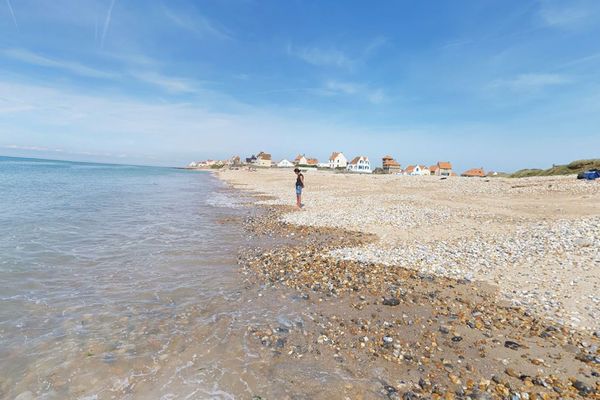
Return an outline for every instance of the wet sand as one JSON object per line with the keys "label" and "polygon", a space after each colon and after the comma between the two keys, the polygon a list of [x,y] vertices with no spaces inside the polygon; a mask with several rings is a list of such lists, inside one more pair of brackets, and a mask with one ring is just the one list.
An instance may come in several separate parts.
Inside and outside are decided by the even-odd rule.
{"label": "wet sand", "polygon": [[[372,245],[380,240],[376,234],[313,226],[301,226],[285,222],[288,216],[296,214],[291,207],[265,206],[268,211],[259,217],[245,220],[246,230],[264,240],[284,240],[277,245],[259,249],[249,249],[241,255],[240,264],[250,286],[258,285],[267,290],[292,287],[300,301],[305,303],[309,318],[303,325],[284,328],[259,324],[248,327],[255,342],[278,356],[273,366],[275,375],[287,383],[283,398],[553,398],[599,397],[599,339],[589,333],[567,327],[504,299],[498,286],[479,281],[475,282],[382,263],[359,261],[331,256],[339,249]],[[310,383],[298,387],[298,369],[315,378],[321,370],[325,385],[319,389]],[[343,373],[344,379],[332,379],[332,370]],[[260,198],[259,203],[276,203],[279,199]],[[296,364],[293,370],[277,367]],[[286,376],[285,371],[295,371],[295,375]]]}

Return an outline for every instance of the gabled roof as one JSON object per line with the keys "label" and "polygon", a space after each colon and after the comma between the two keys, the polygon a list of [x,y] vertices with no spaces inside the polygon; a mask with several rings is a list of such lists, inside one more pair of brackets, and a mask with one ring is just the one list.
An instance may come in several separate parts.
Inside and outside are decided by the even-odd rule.
{"label": "gabled roof", "polygon": [[352,164],[357,164],[361,159],[366,162],[369,162],[368,157],[364,156],[357,156],[349,163]]}
{"label": "gabled roof", "polygon": [[271,160],[271,154],[267,153],[261,152],[257,158],[263,160]]}
{"label": "gabled roof", "polygon": [[299,161],[300,159],[304,157],[305,159],[305,156],[300,154],[298,154],[295,159],[295,161]]}
{"label": "gabled roof", "polygon": [[333,161],[341,154],[343,153],[339,152],[332,152],[332,153],[329,159],[331,161]]}
{"label": "gabled roof", "polygon": [[451,163],[449,162],[443,161],[439,161],[437,164],[437,166],[441,169],[452,169]]}
{"label": "gabled roof", "polygon": [[316,165],[318,164],[318,160],[315,158],[311,158],[307,159],[307,164],[310,165]]}
{"label": "gabled roof", "polygon": [[483,168],[474,168],[466,171],[462,174],[462,176],[469,177],[485,177],[485,174]]}
{"label": "gabled roof", "polygon": [[433,172],[437,171],[438,167],[437,165],[433,165],[429,167],[429,169],[432,173]]}
{"label": "gabled roof", "polygon": [[414,171],[415,167],[414,165],[410,165],[406,167],[405,172],[410,173]]}
{"label": "gabled roof", "polygon": [[382,160],[383,160],[383,167],[400,167],[400,164],[396,161],[390,156],[384,156]]}

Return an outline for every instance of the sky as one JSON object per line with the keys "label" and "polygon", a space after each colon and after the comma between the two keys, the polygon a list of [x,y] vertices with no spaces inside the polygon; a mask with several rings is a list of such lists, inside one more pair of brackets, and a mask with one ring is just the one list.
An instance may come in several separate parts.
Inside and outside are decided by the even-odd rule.
{"label": "sky", "polygon": [[383,155],[391,154],[404,166],[450,160],[458,171],[476,167],[505,172],[532,166],[544,168],[576,159],[600,157],[600,0],[581,0],[341,1],[217,0],[191,1],[91,0],[0,0],[0,155],[174,166],[208,158],[219,159],[267,151],[277,160],[302,153],[325,161],[333,151],[343,151],[348,158],[365,154],[378,166]]}

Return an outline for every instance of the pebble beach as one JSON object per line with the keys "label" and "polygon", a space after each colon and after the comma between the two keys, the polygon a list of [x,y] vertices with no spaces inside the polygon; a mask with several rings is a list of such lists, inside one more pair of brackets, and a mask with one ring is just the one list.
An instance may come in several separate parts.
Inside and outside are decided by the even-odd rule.
{"label": "pebble beach", "polygon": [[334,174],[316,171],[307,173],[302,211],[290,206],[294,199],[292,170],[220,171],[217,175],[231,186],[257,196],[253,206],[262,209],[261,217],[246,221],[247,232],[278,244],[247,251],[240,256],[241,271],[251,283],[292,288],[313,309],[312,323],[303,326],[301,334],[287,327],[283,334],[277,326],[250,326],[249,331],[262,346],[292,359],[312,359],[317,366],[331,360],[356,375],[356,383],[344,386],[345,398],[514,398],[596,398],[600,394],[599,267],[598,245],[600,185],[567,177],[519,179],[482,179]]}
{"label": "pebble beach", "polygon": [[[596,182],[577,181],[573,176],[516,179],[498,178],[487,179],[454,177],[442,180],[437,177],[354,175],[312,171],[306,174],[307,186],[304,199],[306,206],[302,211],[283,214],[282,219],[287,223],[308,226],[337,228],[376,235],[377,241],[362,246],[337,249],[330,252],[335,258],[394,265],[442,276],[486,282],[498,286],[502,297],[518,305],[522,305],[557,322],[592,332],[600,330],[600,194],[600,185]],[[224,171],[219,177],[235,186],[274,197],[262,204],[293,204],[293,172],[286,170]]]}

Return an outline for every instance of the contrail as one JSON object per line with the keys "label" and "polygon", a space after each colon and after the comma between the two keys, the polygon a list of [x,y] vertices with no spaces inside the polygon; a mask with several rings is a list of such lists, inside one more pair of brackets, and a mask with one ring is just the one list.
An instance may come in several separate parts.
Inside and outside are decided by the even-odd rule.
{"label": "contrail", "polygon": [[105,21],[101,39],[101,48],[103,48],[105,39],[111,20],[112,11],[116,0],[111,0],[111,3],[108,10],[107,16]]}
{"label": "contrail", "polygon": [[14,11],[11,4],[10,0],[6,0],[6,3],[8,7],[14,23],[15,26],[18,30],[18,25]]}

